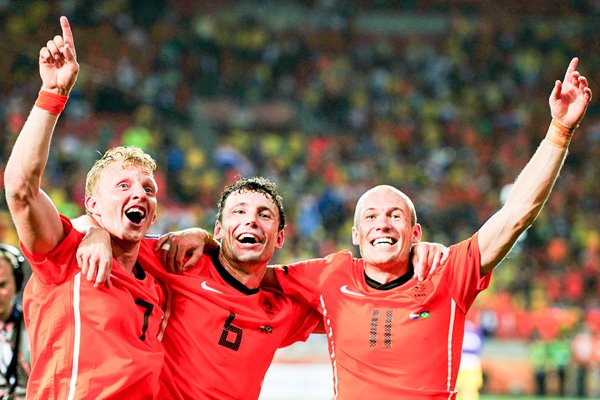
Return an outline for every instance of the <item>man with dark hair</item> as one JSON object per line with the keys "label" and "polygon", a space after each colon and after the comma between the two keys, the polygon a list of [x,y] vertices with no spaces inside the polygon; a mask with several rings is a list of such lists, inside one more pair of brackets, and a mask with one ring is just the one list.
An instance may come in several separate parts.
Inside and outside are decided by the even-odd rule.
{"label": "man with dark hair", "polygon": [[[167,285],[172,296],[163,342],[166,354],[161,381],[160,397],[172,399],[257,399],[267,370],[277,349],[306,339],[319,323],[321,317],[308,307],[284,295],[279,290],[267,290],[260,288],[261,281],[275,250],[284,244],[285,212],[275,184],[264,178],[241,179],[225,188],[218,202],[218,218],[215,223],[214,236],[221,244],[219,251],[203,255],[192,267],[180,274],[167,273],[164,269],[150,271]],[[149,251],[143,253],[150,258],[157,258]]]}

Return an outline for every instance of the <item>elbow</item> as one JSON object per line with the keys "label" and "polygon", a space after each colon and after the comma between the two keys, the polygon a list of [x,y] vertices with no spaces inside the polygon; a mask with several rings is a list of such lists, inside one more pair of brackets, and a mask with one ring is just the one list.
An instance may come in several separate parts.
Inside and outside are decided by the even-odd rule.
{"label": "elbow", "polygon": [[540,212],[541,208],[541,206],[531,210],[526,214],[521,219],[518,223],[517,232],[518,230],[519,234],[527,230],[534,223],[538,216]]}
{"label": "elbow", "polygon": [[512,228],[512,232],[517,236],[519,235],[528,229],[533,223],[537,215],[525,218],[524,218],[520,220],[516,221]]}
{"label": "elbow", "polygon": [[543,206],[543,202],[534,204],[529,207],[524,207],[517,210],[507,217],[506,221],[512,221],[511,231],[518,235],[528,229],[534,222],[537,218]]}
{"label": "elbow", "polygon": [[26,178],[23,174],[17,173],[7,168],[4,175],[5,194],[7,203],[11,208],[31,203],[34,198],[39,192],[39,185],[34,188],[31,184],[31,180]]}

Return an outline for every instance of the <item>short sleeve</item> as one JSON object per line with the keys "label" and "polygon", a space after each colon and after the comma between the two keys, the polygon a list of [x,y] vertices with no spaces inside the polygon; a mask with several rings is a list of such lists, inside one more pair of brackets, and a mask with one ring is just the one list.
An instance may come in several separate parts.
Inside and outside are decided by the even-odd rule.
{"label": "short sleeve", "polygon": [[446,268],[447,286],[450,293],[460,307],[465,313],[471,307],[477,295],[482,291],[488,288],[490,283],[492,272],[481,277],[481,262],[480,251],[478,246],[477,233],[470,238],[450,247],[450,253]]}
{"label": "short sleeve", "polygon": [[318,310],[322,288],[323,284],[335,264],[341,262],[346,261],[350,262],[352,258],[351,252],[346,251],[335,253],[323,258],[313,259],[275,267],[276,275],[284,293]]}
{"label": "short sleeve", "polygon": [[69,219],[61,214],[61,221],[64,229],[65,237],[52,251],[45,255],[36,254],[31,252],[21,243],[20,246],[32,269],[32,271],[42,284],[61,284],[80,271],[76,258],[76,253],[79,245],[83,237],[83,234],[74,229]]}

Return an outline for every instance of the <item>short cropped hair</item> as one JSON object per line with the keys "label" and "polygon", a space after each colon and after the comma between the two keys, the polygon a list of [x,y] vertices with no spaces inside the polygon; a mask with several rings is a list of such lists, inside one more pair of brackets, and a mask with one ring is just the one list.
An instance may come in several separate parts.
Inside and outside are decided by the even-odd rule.
{"label": "short cropped hair", "polygon": [[103,170],[110,164],[114,162],[121,162],[124,167],[130,165],[138,165],[144,168],[152,175],[156,169],[157,165],[154,159],[149,155],[139,148],[135,147],[127,147],[119,146],[107,150],[101,158],[94,163],[87,175],[85,189],[85,197],[89,196],[93,194],[97,182]]}
{"label": "short cropped hair", "polygon": [[394,187],[389,185],[378,185],[366,191],[359,199],[356,204],[353,222],[354,225],[357,229],[359,227],[361,222],[360,217],[364,207],[364,198],[371,193],[375,191],[387,190],[394,192],[398,195],[405,201],[408,206],[410,211],[411,225],[413,226],[417,224],[417,216],[414,204],[412,201],[405,193]]}
{"label": "short cropped hair", "polygon": [[273,182],[266,178],[260,177],[254,177],[250,178],[241,178],[232,184],[227,186],[221,194],[220,198],[217,205],[218,210],[217,219],[222,222],[222,214],[224,205],[229,195],[235,192],[240,193],[245,191],[263,193],[275,203],[279,212],[279,221],[278,230],[281,231],[285,228],[286,220],[282,197],[278,193],[276,183]]}

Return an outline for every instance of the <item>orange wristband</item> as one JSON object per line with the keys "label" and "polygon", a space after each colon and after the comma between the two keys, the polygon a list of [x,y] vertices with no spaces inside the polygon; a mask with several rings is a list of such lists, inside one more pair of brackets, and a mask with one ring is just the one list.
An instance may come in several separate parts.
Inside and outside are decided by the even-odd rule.
{"label": "orange wristband", "polygon": [[563,124],[555,119],[552,119],[550,126],[549,126],[547,134],[545,138],[548,142],[558,147],[564,148],[568,147],[574,131],[578,126],[572,127],[568,127]]}
{"label": "orange wristband", "polygon": [[60,114],[64,109],[68,99],[68,96],[64,96],[56,94],[42,90],[39,91],[38,97],[35,103],[36,106],[49,112],[56,115]]}

